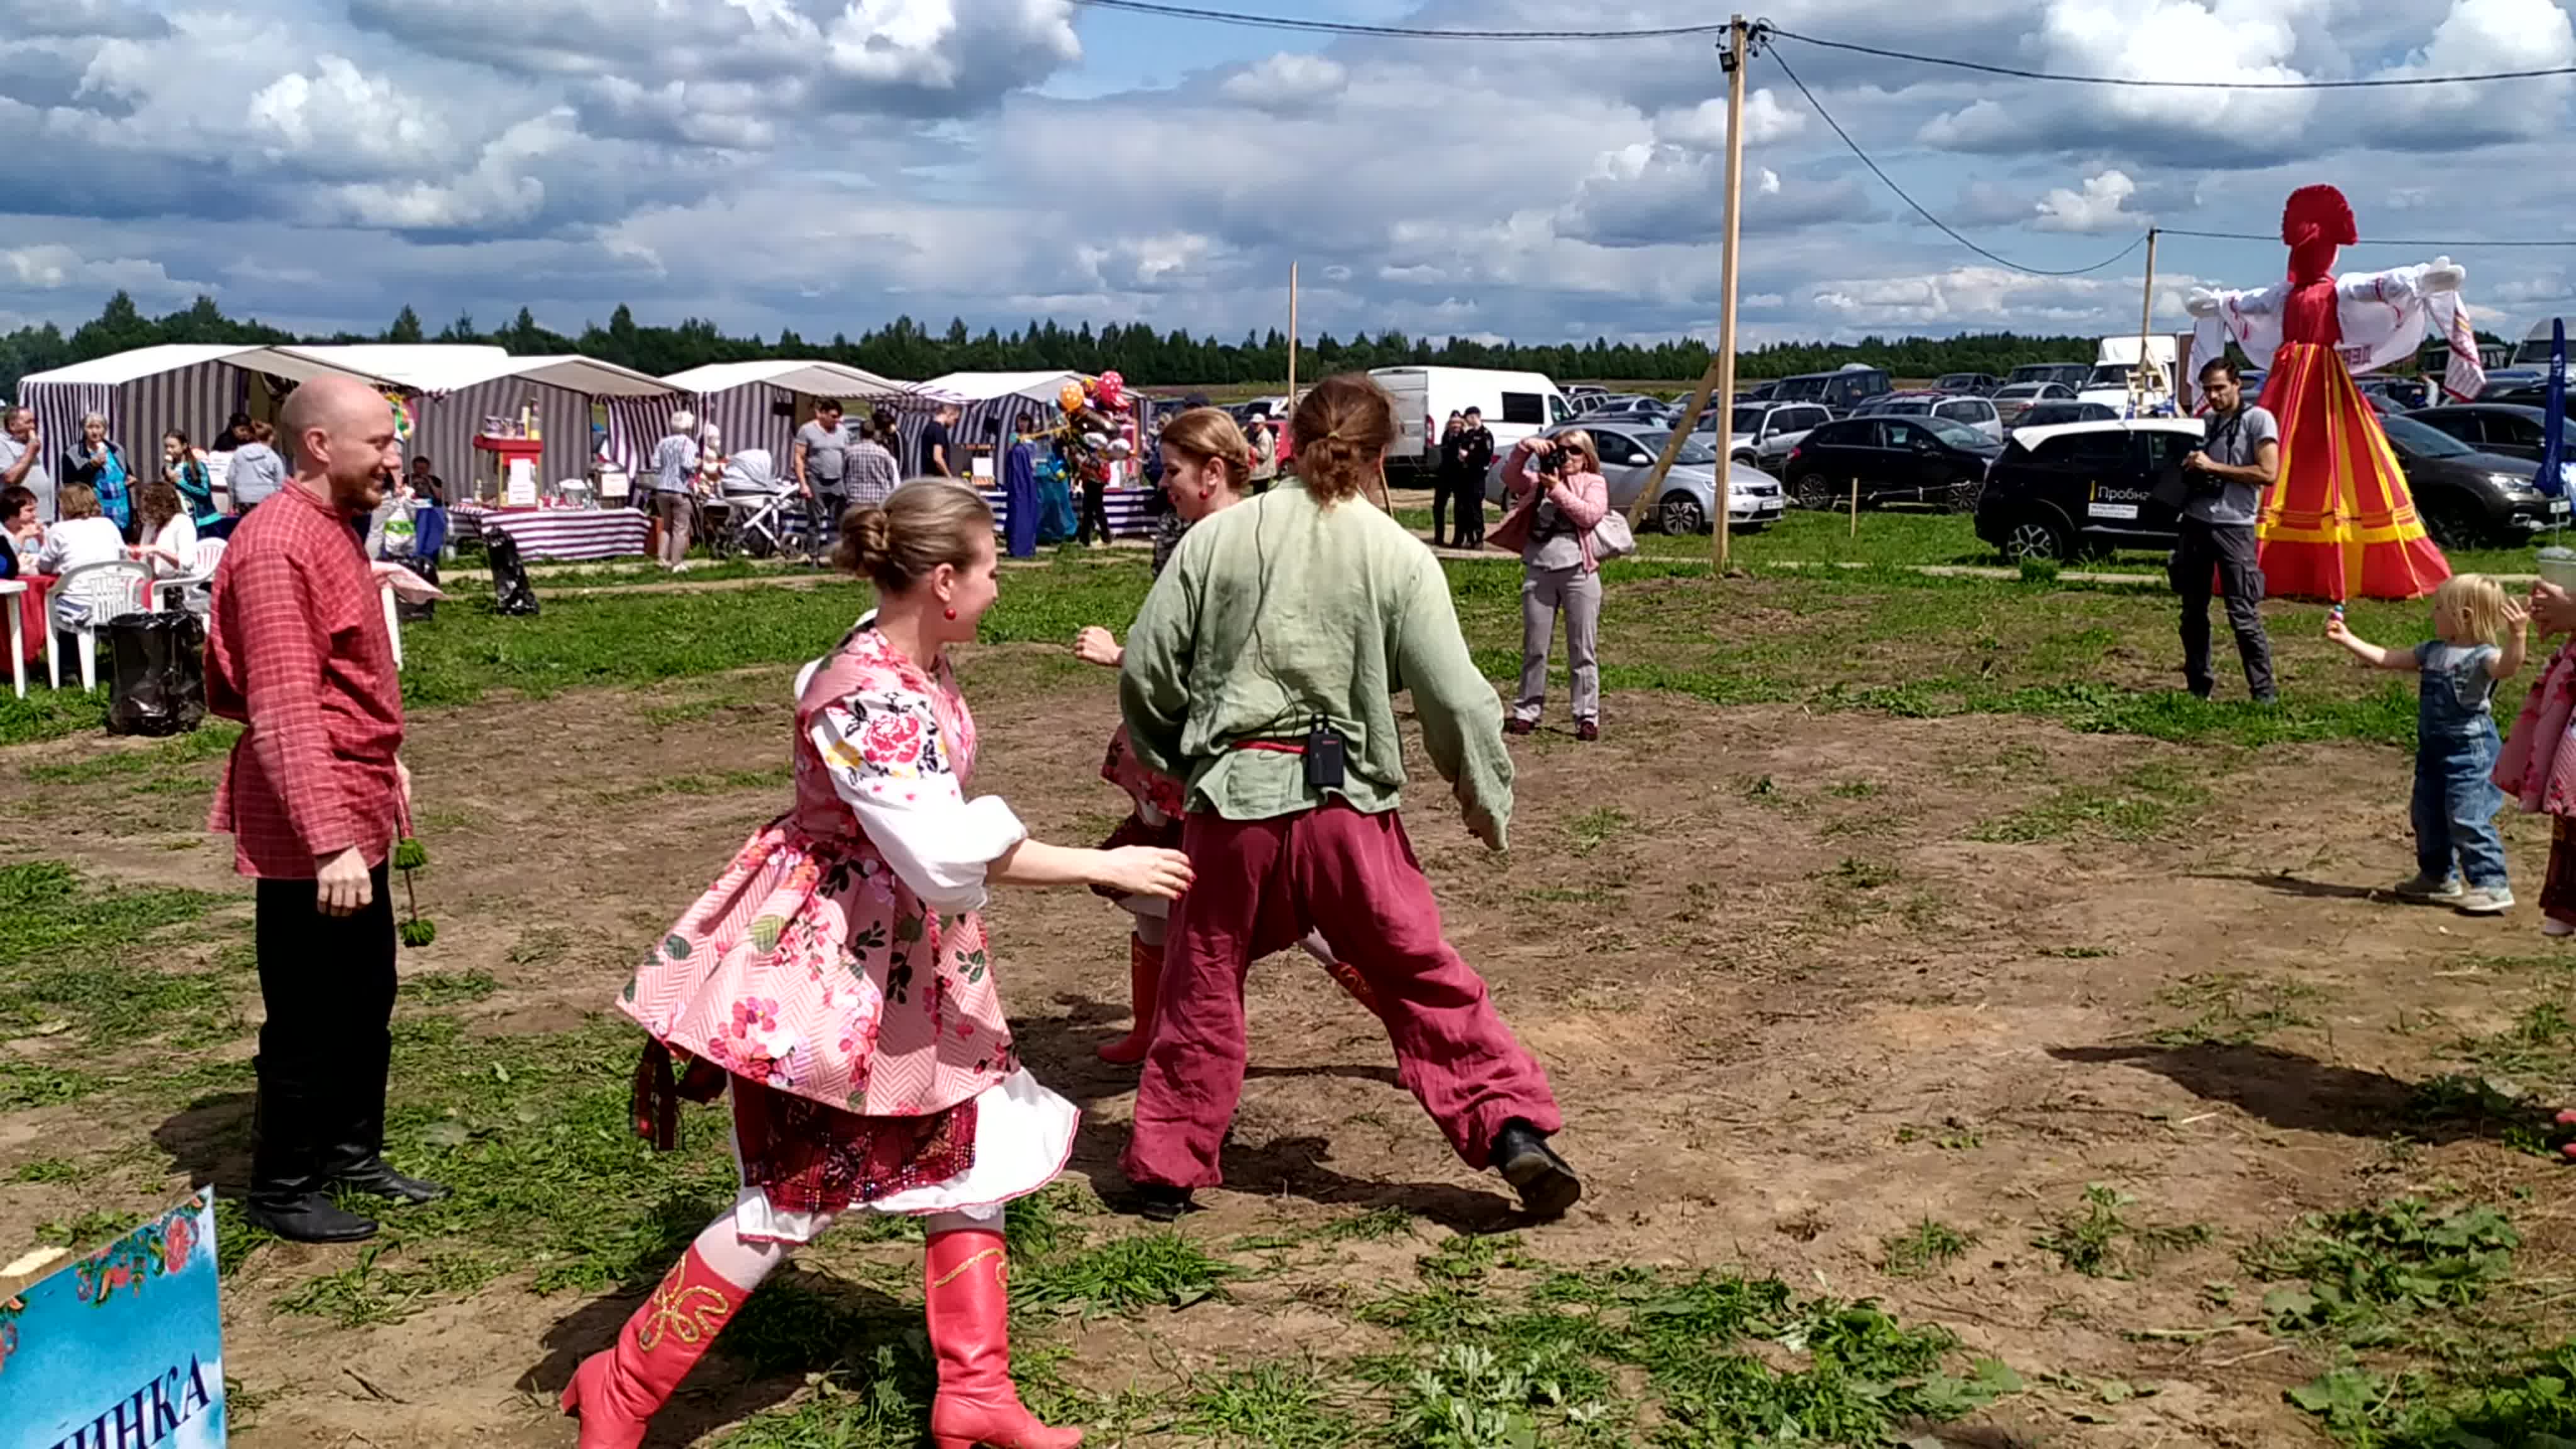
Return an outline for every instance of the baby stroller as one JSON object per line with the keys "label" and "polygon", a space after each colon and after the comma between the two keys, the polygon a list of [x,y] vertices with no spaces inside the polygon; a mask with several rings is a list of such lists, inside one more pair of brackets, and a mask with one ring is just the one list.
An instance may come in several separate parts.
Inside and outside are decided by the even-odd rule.
{"label": "baby stroller", "polygon": [[772,456],[766,450],[746,449],[727,458],[718,496],[701,502],[710,554],[721,559],[738,554],[763,559],[786,555],[803,548],[804,521],[801,508],[788,508],[790,488],[773,474]]}

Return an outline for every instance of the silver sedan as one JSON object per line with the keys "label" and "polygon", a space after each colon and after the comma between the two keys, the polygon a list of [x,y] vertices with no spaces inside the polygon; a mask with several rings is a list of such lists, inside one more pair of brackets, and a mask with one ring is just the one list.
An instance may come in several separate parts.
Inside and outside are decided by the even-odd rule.
{"label": "silver sedan", "polygon": [[[1579,428],[1591,434],[1598,449],[1613,508],[1629,513],[1647,483],[1670,429],[1595,419],[1547,429],[1542,436],[1554,437]],[[1695,436],[1686,440],[1648,516],[1657,530],[1670,534],[1706,533],[1716,510],[1715,454],[1709,443]],[[1729,519],[1737,531],[1757,531],[1780,519],[1787,504],[1779,480],[1740,462],[1730,469]],[[1511,453],[1506,449],[1489,469],[1485,491],[1489,503],[1508,505],[1503,471]]]}

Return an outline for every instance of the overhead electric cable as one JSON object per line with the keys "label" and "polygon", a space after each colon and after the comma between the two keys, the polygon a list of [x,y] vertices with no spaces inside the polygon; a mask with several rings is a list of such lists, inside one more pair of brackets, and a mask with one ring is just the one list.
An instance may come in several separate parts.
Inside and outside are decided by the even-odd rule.
{"label": "overhead electric cable", "polygon": [[1718,35],[1729,29],[1725,22],[1618,30],[1552,30],[1450,29],[1372,24],[1269,15],[1160,3],[1155,0],[1072,0],[1077,5],[1169,19],[1284,31],[1373,38],[1501,42],[1575,41],[1630,41]]}
{"label": "overhead electric cable", "polygon": [[2576,75],[2576,65],[2453,75],[2407,75],[2338,79],[2248,80],[2155,79],[2049,72],[1955,58],[1911,53],[1886,48],[1807,35],[1764,25],[1769,36],[1873,57],[2025,80],[2122,88],[2208,90],[2283,91],[2355,90],[2477,84]]}

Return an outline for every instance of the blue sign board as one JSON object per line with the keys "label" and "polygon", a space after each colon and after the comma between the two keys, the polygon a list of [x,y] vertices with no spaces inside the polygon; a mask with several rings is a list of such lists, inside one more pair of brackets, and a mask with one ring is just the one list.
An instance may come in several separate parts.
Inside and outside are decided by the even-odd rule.
{"label": "blue sign board", "polygon": [[211,1189],[0,1304],[0,1449],[219,1449],[226,1441],[213,1197]]}

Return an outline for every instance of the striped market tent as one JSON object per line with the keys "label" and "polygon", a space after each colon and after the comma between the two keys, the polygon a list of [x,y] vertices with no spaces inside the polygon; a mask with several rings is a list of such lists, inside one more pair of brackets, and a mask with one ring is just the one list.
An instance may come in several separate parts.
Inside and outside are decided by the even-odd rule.
{"label": "striped market tent", "polygon": [[667,410],[679,393],[668,384],[639,371],[575,355],[517,357],[498,347],[457,344],[358,344],[280,349],[385,379],[415,397],[416,414],[407,454],[430,457],[434,471],[449,483],[451,499],[497,499],[502,478],[496,455],[477,451],[472,442],[494,420],[515,427],[524,409],[532,409],[543,448],[538,470],[540,488],[588,477],[593,461],[593,402],[645,399]]}
{"label": "striped market tent", "polygon": [[[1062,418],[1059,395],[1065,383],[1085,381],[1081,374],[1066,371],[1002,373],[953,373],[915,385],[898,403],[898,429],[904,444],[899,458],[909,477],[925,470],[919,436],[939,406],[953,404],[962,410],[953,438],[969,459],[992,457],[992,427],[998,419],[1005,439],[1022,429],[1051,430]],[[1138,467],[1132,462],[1116,470],[1103,504],[1114,535],[1143,536],[1151,534],[1155,519],[1146,510],[1148,488]],[[1156,403],[1130,387],[1138,438],[1149,436]],[[998,485],[1002,466],[996,458],[990,485],[982,489],[1000,526],[1005,523],[1006,501]]]}
{"label": "striped market tent", "polygon": [[83,416],[94,411],[108,417],[109,437],[121,446],[131,466],[142,470],[160,456],[159,439],[168,430],[183,431],[199,448],[209,445],[237,410],[271,422],[283,398],[299,382],[322,375],[348,375],[379,385],[375,376],[286,348],[216,344],[163,344],[128,351],[21,378],[17,393],[18,405],[34,410],[43,447],[43,465],[58,475],[62,451],[81,436]]}
{"label": "striped market tent", "polygon": [[[787,476],[794,431],[812,417],[818,403],[825,398],[840,399],[849,413],[862,414],[880,401],[902,398],[909,386],[854,367],[816,360],[770,359],[716,364],[671,374],[662,381],[682,395],[702,426],[712,423],[719,429],[721,444],[728,454],[756,448],[770,452],[780,476]],[[673,402],[645,399],[612,399],[608,404],[610,456],[633,473],[641,473],[658,441],[668,433]]]}

